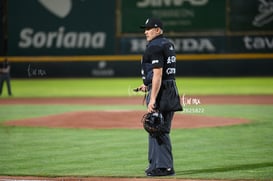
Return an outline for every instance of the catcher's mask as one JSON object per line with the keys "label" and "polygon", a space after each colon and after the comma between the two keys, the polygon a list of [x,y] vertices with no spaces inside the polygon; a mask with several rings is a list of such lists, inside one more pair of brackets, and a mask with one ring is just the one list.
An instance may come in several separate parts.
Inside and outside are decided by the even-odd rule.
{"label": "catcher's mask", "polygon": [[157,137],[164,133],[164,119],[162,113],[158,112],[151,112],[153,113],[148,113],[143,116],[142,121],[144,129],[152,136]]}

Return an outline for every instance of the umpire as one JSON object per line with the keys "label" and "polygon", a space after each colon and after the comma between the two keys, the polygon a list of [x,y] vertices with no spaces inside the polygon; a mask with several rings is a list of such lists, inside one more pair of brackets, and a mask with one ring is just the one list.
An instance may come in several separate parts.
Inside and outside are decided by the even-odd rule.
{"label": "umpire", "polygon": [[137,88],[144,92],[149,91],[146,100],[148,113],[160,111],[163,114],[165,131],[160,137],[155,137],[149,134],[148,160],[149,164],[145,171],[147,176],[169,176],[175,174],[173,163],[172,147],[169,134],[171,129],[171,124],[175,111],[181,111],[182,107],[180,103],[180,99],[175,82],[176,64],[176,58],[174,46],[170,41],[163,36],[163,24],[160,19],[154,18],[148,18],[143,26],[139,27],[145,30],[144,32],[148,43],[145,51],[142,57],[141,63],[143,84]]}
{"label": "umpire", "polygon": [[10,80],[10,65],[7,59],[6,58],[0,66],[0,96],[1,96],[3,88],[4,82],[6,82],[9,96],[12,96],[12,94]]}

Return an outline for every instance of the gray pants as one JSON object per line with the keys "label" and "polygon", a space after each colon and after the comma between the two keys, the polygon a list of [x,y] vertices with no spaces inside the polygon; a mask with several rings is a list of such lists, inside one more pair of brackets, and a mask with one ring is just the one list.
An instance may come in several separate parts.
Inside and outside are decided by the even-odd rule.
{"label": "gray pants", "polygon": [[10,80],[10,75],[5,73],[1,74],[0,75],[0,96],[2,94],[3,86],[5,81],[6,81],[8,92],[8,93],[11,97],[12,94]]}
{"label": "gray pants", "polygon": [[[175,112],[162,112],[162,114],[164,118],[165,130],[165,134],[162,134],[159,138],[153,137],[149,134],[148,139],[148,145],[149,143],[148,152],[148,159],[149,165],[147,169],[146,168],[146,172],[149,172],[157,168],[173,168],[173,163],[172,146],[170,136],[169,134],[171,130],[171,124],[173,119],[174,113]],[[148,94],[146,98],[146,103],[148,106],[149,100],[150,102],[151,87],[148,87]]]}
{"label": "gray pants", "polygon": [[150,136],[149,134],[149,143],[148,158],[149,164],[148,171],[155,170],[153,169],[160,168],[173,168],[173,162],[172,147],[169,132],[170,134],[171,127],[171,123],[173,118],[174,112],[166,112],[161,114],[163,114],[163,115],[167,133],[164,134],[158,138]]}

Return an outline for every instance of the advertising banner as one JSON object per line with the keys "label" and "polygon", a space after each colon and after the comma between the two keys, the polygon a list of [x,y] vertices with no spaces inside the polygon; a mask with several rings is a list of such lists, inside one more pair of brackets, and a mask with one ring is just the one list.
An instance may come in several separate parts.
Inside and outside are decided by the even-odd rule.
{"label": "advertising banner", "polygon": [[65,62],[67,63],[61,62],[34,62],[12,63],[12,77],[29,78],[33,79],[38,78],[38,79],[60,77],[68,77],[72,78],[85,77],[132,77],[141,76],[140,71],[141,67],[140,66],[140,61],[135,61],[133,62],[129,60],[127,61],[115,61],[109,62],[105,61],[83,62]]}
{"label": "advertising banner", "polygon": [[200,31],[224,31],[225,27],[225,0],[129,0],[120,0],[120,5],[121,13],[120,17],[121,27],[121,33],[138,33],[139,25],[144,24],[146,19],[149,17],[157,17],[161,19],[166,27],[165,31],[170,32]]}
{"label": "advertising banner", "polygon": [[[273,0],[102,0],[98,1],[84,0],[4,0],[8,2],[8,49],[4,44],[4,29],[0,23],[0,61],[4,59],[4,50],[8,50],[9,60],[12,65],[11,77],[36,78],[59,77],[117,77],[140,76],[140,61],[147,44],[143,30],[138,27],[144,24],[148,17],[158,17],[164,22],[164,35],[173,42],[176,50],[178,76],[212,75],[272,75],[273,53]],[[256,70],[254,72],[247,70]]]}
{"label": "advertising banner", "polygon": [[4,1],[1,1],[0,4],[0,56],[3,56],[4,54],[4,30],[3,32],[4,28],[4,23],[5,25],[4,20]]}
{"label": "advertising banner", "polygon": [[2,24],[0,24],[0,56],[3,56],[4,54],[4,50],[3,52],[4,48],[4,45],[3,32]]}
{"label": "advertising banner", "polygon": [[[227,45],[225,36],[189,36],[185,37],[169,37],[170,41],[171,40],[175,47],[177,55],[179,53],[185,54],[190,53],[188,54],[196,53],[194,54],[215,53],[222,53],[226,51],[226,47]],[[121,53],[124,54],[142,54],[145,50],[147,42],[145,38],[122,38],[121,41]]]}
{"label": "advertising banner", "polygon": [[[273,53],[273,35],[235,35],[233,36],[196,36],[176,37],[172,37],[168,38],[173,42],[177,54],[210,54],[233,53]],[[145,38],[121,38],[120,45],[122,54],[142,54],[145,50],[147,42]]]}
{"label": "advertising banner", "polygon": [[114,46],[115,44],[114,38],[115,32],[115,1],[102,0],[100,1],[84,1],[62,0],[53,1],[45,0],[29,0],[25,1],[19,0],[9,0],[9,44],[9,55],[75,55],[98,54],[113,54],[115,50]]}
{"label": "advertising banner", "polygon": [[230,0],[230,11],[228,15],[230,20],[230,31],[254,31],[261,30],[259,31],[273,30],[273,1],[271,0]]}
{"label": "advertising banner", "polygon": [[272,53],[273,51],[273,35],[246,35],[244,36],[233,36],[229,37],[230,41],[229,39],[230,44],[228,48],[233,53],[238,53],[242,52],[247,53],[256,53],[254,52],[261,53]]}

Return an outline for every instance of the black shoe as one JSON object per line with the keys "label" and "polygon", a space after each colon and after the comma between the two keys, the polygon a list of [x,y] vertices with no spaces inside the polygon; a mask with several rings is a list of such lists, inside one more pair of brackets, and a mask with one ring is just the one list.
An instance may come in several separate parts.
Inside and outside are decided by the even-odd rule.
{"label": "black shoe", "polygon": [[150,164],[145,170],[145,172],[146,174],[152,171],[152,167],[151,169]]}
{"label": "black shoe", "polygon": [[173,168],[158,168],[154,170],[153,170],[150,172],[146,173],[147,176],[171,176],[175,175],[175,172]]}

